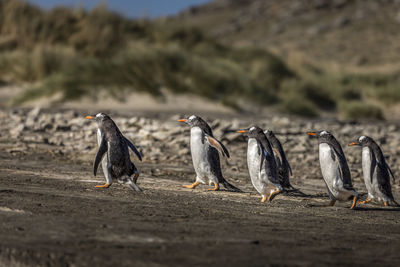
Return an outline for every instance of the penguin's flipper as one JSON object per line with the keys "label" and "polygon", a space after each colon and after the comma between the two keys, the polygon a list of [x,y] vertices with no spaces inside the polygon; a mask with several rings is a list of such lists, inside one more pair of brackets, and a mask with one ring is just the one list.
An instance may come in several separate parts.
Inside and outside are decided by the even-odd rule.
{"label": "penguin's flipper", "polygon": [[94,165],[94,176],[96,176],[98,167],[100,163],[101,162],[104,155],[107,152],[108,148],[107,143],[105,139],[104,134],[101,138],[101,143],[100,141],[99,149],[96,155]]}
{"label": "penguin's flipper", "polygon": [[282,149],[282,155],[283,153],[282,157],[283,161],[283,165],[286,166],[287,170],[288,169],[291,176],[293,175],[292,172],[291,166],[290,165],[284,152],[283,151]]}
{"label": "penguin's flipper", "polygon": [[394,200],[393,196],[390,181],[390,175],[385,165],[378,162],[377,167],[376,177],[378,185],[380,191],[392,200],[393,198]]}
{"label": "penguin's flipper", "polygon": [[125,137],[124,138],[127,145],[138,158],[141,162],[142,160],[142,156],[141,154],[133,144],[132,142]]}
{"label": "penguin's flipper", "polygon": [[330,146],[331,148],[331,155],[333,160],[338,163],[337,164],[340,172],[340,179],[341,179],[343,183],[343,187],[348,190],[354,190],[352,183],[350,170],[349,170],[346,159],[343,152],[342,152],[340,146],[338,149],[334,146]]}
{"label": "penguin's flipper", "polygon": [[228,157],[229,159],[230,155],[228,151],[224,145],[219,141],[213,137],[209,135],[205,135],[209,144],[218,150],[219,150],[222,155]]}
{"label": "penguin's flipper", "polygon": [[279,150],[275,148],[273,148],[274,153],[279,160],[280,164],[283,165],[284,165],[283,159],[281,154]]}
{"label": "penguin's flipper", "polygon": [[372,150],[370,150],[370,158],[371,162],[370,171],[370,181],[372,185],[373,182],[374,170],[375,170],[377,162],[374,154]]}
{"label": "penguin's flipper", "polygon": [[288,169],[290,173],[290,176],[294,175],[292,173],[292,169],[288,161],[287,162],[287,158],[285,161]]}
{"label": "penguin's flipper", "polygon": [[259,147],[259,155],[261,155],[260,171],[262,170],[264,166],[264,162],[266,158],[267,154],[267,152],[262,144],[258,139],[257,142],[257,143]]}
{"label": "penguin's flipper", "polygon": [[391,169],[387,163],[385,161],[385,164],[389,172],[392,177],[393,181],[395,181],[395,177]]}

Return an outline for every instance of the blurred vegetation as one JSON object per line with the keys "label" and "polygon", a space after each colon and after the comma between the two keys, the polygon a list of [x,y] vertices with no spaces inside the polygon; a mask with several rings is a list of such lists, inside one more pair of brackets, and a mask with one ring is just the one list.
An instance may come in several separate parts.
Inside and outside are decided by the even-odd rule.
{"label": "blurred vegetation", "polygon": [[395,76],[332,75],[321,70],[314,66],[303,66],[298,69],[291,69],[279,58],[265,50],[256,48],[236,48],[220,44],[196,28],[172,25],[164,21],[155,21],[144,19],[130,20],[110,11],[103,4],[90,11],[79,9],[61,8],[45,11],[20,0],[2,0],[0,4],[0,80],[11,82],[29,82],[33,86],[14,100],[17,104],[34,98],[50,96],[61,93],[63,100],[76,99],[86,95],[95,97],[99,91],[104,91],[115,97],[122,96],[121,92],[134,91],[146,92],[155,96],[162,96],[162,88],[174,93],[191,93],[219,101],[223,104],[238,108],[242,99],[288,113],[306,116],[318,116],[322,111],[334,112],[339,109],[342,116],[346,118],[368,117],[381,119],[383,116],[379,106],[363,105],[368,98],[376,98],[387,105],[400,101],[399,80]]}

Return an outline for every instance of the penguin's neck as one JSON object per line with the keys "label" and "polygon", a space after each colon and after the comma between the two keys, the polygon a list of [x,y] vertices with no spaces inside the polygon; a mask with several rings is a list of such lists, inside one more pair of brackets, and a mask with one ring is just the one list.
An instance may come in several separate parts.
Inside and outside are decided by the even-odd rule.
{"label": "penguin's neck", "polygon": [[204,137],[204,133],[202,129],[198,127],[192,127],[191,130],[191,142],[192,144],[200,142],[201,143]]}
{"label": "penguin's neck", "polygon": [[257,154],[259,149],[258,144],[256,138],[249,138],[248,141],[248,154],[255,154],[257,151]]}

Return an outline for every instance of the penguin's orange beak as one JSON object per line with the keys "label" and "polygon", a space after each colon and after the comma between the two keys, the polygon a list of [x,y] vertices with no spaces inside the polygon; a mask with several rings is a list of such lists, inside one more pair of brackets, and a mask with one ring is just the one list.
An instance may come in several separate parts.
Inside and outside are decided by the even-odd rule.
{"label": "penguin's orange beak", "polygon": [[245,130],[238,130],[237,133],[247,133],[249,131]]}
{"label": "penguin's orange beak", "polygon": [[86,116],[85,119],[94,119],[94,117],[92,116]]}
{"label": "penguin's orange beak", "polygon": [[178,122],[187,122],[187,119],[179,119]]}
{"label": "penguin's orange beak", "polygon": [[308,135],[313,136],[317,136],[317,133],[313,132],[307,132]]}
{"label": "penguin's orange beak", "polygon": [[359,143],[357,142],[353,142],[348,145],[351,146],[359,145]]}

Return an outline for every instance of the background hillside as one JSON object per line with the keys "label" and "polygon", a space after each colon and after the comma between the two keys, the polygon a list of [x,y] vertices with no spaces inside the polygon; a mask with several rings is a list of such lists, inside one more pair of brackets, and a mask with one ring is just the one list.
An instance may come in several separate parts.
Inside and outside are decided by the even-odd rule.
{"label": "background hillside", "polygon": [[19,0],[2,0],[0,4],[0,80],[2,84],[23,84],[27,89],[12,100],[12,106],[39,98],[51,98],[54,103],[68,101],[88,96],[94,99],[101,93],[123,100],[131,92],[146,92],[162,100],[165,93],[198,95],[238,110],[253,111],[266,107],[270,111],[306,116],[322,116],[333,114],[346,119],[362,118],[373,119],[392,118],[397,111],[400,98],[400,88],[398,61],[399,44],[397,32],[399,1],[274,1],[215,1],[206,5],[189,9],[177,16],[161,19],[129,19],[108,10],[106,6],[99,6],[89,11],[61,7],[46,11]]}
{"label": "background hillside", "polygon": [[300,53],[308,60],[339,65],[347,69],[364,68],[384,71],[394,67],[400,66],[400,5],[400,1],[392,0],[273,0],[266,1],[259,0],[217,0],[209,4],[191,9],[179,15],[179,21],[200,27],[221,41],[238,46],[256,46],[271,49],[278,52],[283,56],[296,52]]}

